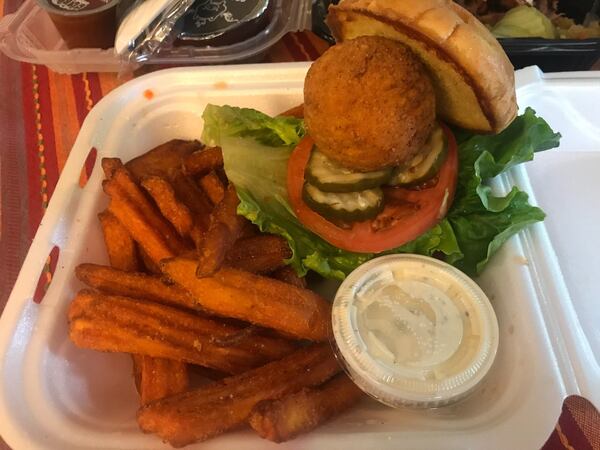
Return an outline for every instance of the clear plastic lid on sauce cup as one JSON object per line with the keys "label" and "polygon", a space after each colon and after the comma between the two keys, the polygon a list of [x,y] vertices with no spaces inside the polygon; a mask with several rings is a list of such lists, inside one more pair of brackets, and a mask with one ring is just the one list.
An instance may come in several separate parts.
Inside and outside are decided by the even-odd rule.
{"label": "clear plastic lid on sauce cup", "polygon": [[381,402],[393,407],[408,406],[425,408],[443,406],[464,398],[480,384],[492,365],[498,346],[498,326],[496,317],[488,298],[475,282],[457,269],[436,259],[417,255],[390,255],[374,259],[362,265],[348,276],[338,290],[333,304],[332,315],[334,347],[348,374],[360,388]]}
{"label": "clear plastic lid on sauce cup", "polygon": [[66,44],[68,48],[96,48],[105,49],[113,47],[116,30],[116,9],[120,0],[37,0],[38,4],[47,12]]}

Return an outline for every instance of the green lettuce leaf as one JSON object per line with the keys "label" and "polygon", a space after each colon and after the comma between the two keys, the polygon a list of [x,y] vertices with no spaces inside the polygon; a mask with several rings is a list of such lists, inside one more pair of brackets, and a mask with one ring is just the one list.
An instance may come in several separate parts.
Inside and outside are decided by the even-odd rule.
{"label": "green lettuce leaf", "polygon": [[553,131],[543,119],[537,117],[534,110],[527,108],[523,114],[515,119],[507,129],[497,135],[475,135],[464,133],[458,133],[459,155],[459,170],[457,188],[454,201],[447,216],[464,257],[452,263],[470,275],[479,274],[491,257],[509,237],[531,224],[544,219],[545,215],[542,210],[529,204],[527,194],[514,187],[505,195],[495,196],[488,181],[517,164],[532,160],[535,152],[558,147],[561,135]]}
{"label": "green lettuce leaf", "polygon": [[488,211],[484,210],[463,215],[453,214],[449,219],[460,248],[464,254],[463,258],[457,260],[452,263],[465,272],[472,275],[479,274],[492,256],[509,237],[531,224],[543,220],[545,215],[541,209],[530,205],[527,201],[528,197],[526,193],[513,189],[515,192],[506,208],[501,212]]}
{"label": "green lettuce leaf", "polygon": [[[544,214],[540,209],[529,204],[525,193],[514,187],[507,195],[495,195],[488,181],[515,165],[532,159],[534,152],[556,147],[561,137],[529,108],[504,131],[496,136],[475,135],[456,129],[456,135],[459,147],[459,169],[457,190],[453,204],[444,220],[413,241],[384,253],[414,253],[440,257],[471,275],[479,274],[490,258],[507,239],[531,223],[543,220]],[[204,113],[204,130],[202,138],[205,143],[222,146],[226,173],[236,187],[240,201],[238,213],[246,217],[266,232],[280,235],[287,240],[293,253],[289,262],[301,276],[311,269],[327,278],[342,279],[358,266],[376,255],[350,252],[336,248],[302,226],[294,214],[288,200],[286,187],[287,161],[294,147],[305,134],[303,120],[286,117],[270,117],[256,110],[222,106],[208,105]]]}
{"label": "green lettuce leaf", "polygon": [[451,213],[465,214],[471,212],[479,211],[483,208],[490,211],[499,212],[507,208],[519,191],[515,186],[507,195],[500,197],[493,196],[491,188],[484,181],[494,177],[516,165],[533,159],[534,152],[548,149],[559,146],[560,134],[554,132],[543,119],[537,117],[531,108],[527,108],[523,115],[516,118],[507,129],[497,135],[475,135],[462,132],[462,134],[457,133],[459,148],[459,172],[457,190],[452,207]]}
{"label": "green lettuce leaf", "polygon": [[209,104],[203,113],[204,127],[203,136],[204,142],[210,145],[217,145],[221,138],[228,136],[247,137],[267,146],[275,147],[296,145],[305,134],[304,124],[303,120],[292,117],[280,117],[274,118],[253,109],[224,106],[217,106]]}

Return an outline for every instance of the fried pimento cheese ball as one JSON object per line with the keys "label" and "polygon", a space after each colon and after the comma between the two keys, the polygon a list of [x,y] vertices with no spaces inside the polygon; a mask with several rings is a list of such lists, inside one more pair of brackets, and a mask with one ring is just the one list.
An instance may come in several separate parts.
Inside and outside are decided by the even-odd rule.
{"label": "fried pimento cheese ball", "polygon": [[372,171],[407,163],[418,155],[433,128],[436,112],[434,89],[425,68],[407,47],[395,41],[375,36],[364,36],[337,44],[326,51],[309,69],[304,85],[305,122],[310,135],[321,152],[344,167],[359,171]]}

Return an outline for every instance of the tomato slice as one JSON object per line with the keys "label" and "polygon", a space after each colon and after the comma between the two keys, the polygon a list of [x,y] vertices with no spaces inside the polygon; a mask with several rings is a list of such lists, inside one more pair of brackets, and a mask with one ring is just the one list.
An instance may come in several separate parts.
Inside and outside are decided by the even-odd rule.
{"label": "tomato slice", "polygon": [[291,155],[288,163],[287,178],[288,195],[296,216],[304,226],[336,247],[349,251],[367,253],[377,253],[400,246],[416,238],[437,224],[445,215],[453,200],[457,182],[458,154],[455,138],[448,128],[442,125],[447,140],[448,150],[447,157],[438,173],[436,182],[429,183],[421,189],[393,188],[385,189],[386,208],[375,218],[368,221],[354,223],[348,228],[341,228],[311,209],[302,199],[302,191],[305,180],[304,175],[314,143],[308,135],[300,142]]}

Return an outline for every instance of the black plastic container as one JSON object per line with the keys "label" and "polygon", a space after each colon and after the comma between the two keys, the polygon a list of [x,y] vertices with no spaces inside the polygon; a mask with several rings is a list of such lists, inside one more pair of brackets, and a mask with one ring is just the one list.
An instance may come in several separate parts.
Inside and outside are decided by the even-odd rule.
{"label": "black plastic container", "polygon": [[[545,72],[589,70],[600,58],[600,38],[582,39],[552,39],[530,38],[500,38],[499,41],[516,69],[532,65],[537,65]],[[600,6],[600,0],[559,0],[558,5],[559,12],[572,19],[577,23],[582,23],[586,15],[593,10],[598,14]]]}
{"label": "black plastic container", "polygon": [[560,39],[552,40],[536,38],[500,38],[499,41],[515,68],[519,69],[527,66],[536,65],[546,72],[589,70],[600,57],[600,38],[579,40],[569,39]]}
{"label": "black plastic container", "polygon": [[[600,59],[600,38],[584,39],[580,40],[572,39],[511,38],[500,38],[499,41],[515,68],[519,69],[528,66],[537,65],[545,72],[573,71],[588,70]],[[559,11],[579,23],[582,21],[587,12],[591,11],[600,0],[559,0]],[[313,4],[313,31],[328,42],[335,43],[324,21],[329,4],[339,3],[335,0],[315,0]]]}

